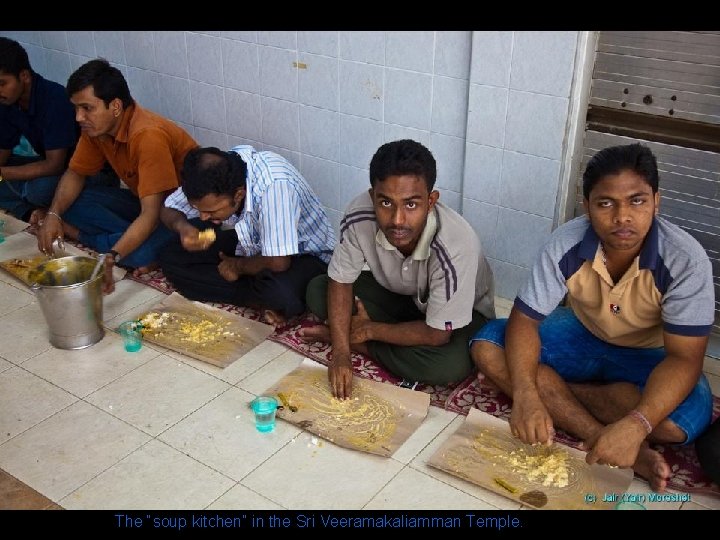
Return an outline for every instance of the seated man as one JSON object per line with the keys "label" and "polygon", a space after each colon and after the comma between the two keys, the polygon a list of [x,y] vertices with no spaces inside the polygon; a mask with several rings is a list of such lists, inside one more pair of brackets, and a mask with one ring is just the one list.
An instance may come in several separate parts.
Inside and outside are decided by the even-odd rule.
{"label": "seated man", "polygon": [[[181,173],[181,187],[168,197],[161,213],[163,224],[180,235],[178,241],[169,244],[160,256],[160,264],[165,275],[181,293],[189,299],[225,303],[260,308],[268,322],[275,324],[305,311],[305,289],[312,278],[325,272],[334,246],[334,233],[320,202],[300,173],[282,156],[267,151],[259,152],[250,146],[237,146],[228,153],[212,147],[192,150],[187,154]],[[206,239],[203,223],[208,221],[218,228],[216,241],[213,233]]]}
{"label": "seated man", "polygon": [[[60,84],[47,80],[32,70],[26,50],[16,41],[0,36],[0,207],[19,219],[27,220],[34,209],[49,206],[61,175],[65,169],[77,141],[79,133],[72,104]],[[15,155],[13,150],[20,142],[22,136],[29,142],[37,156],[33,157]]]}
{"label": "seated man", "polygon": [[[647,441],[678,444],[691,443],[710,423],[712,402],[710,387],[701,370],[714,315],[714,297],[711,266],[707,253],[691,235],[659,216],[658,170],[655,158],[647,147],[636,144],[607,148],[597,153],[589,162],[583,176],[584,207],[588,213],[557,228],[541,251],[529,279],[517,296],[509,318],[488,323],[475,337],[470,352],[479,369],[514,400],[510,425],[512,433],[526,443],[550,443],[555,425],[583,440],[588,462],[627,467],[649,480],[652,490],[664,491],[671,470],[661,455],[650,448]],[[569,307],[557,307],[567,294]]]}
{"label": "seated man", "polygon": [[695,444],[699,463],[708,477],[717,484],[720,485],[720,419],[716,419],[712,425],[701,435],[697,439]]}
{"label": "seated man", "polygon": [[[327,276],[320,276],[310,283],[307,294],[309,308],[322,319],[329,319],[329,327],[318,326],[301,331],[306,340],[332,341],[333,358],[328,372],[332,394],[342,399],[350,397],[352,380],[351,350],[369,355],[400,378],[431,384],[443,384],[463,380],[474,370],[467,345],[469,339],[487,320],[494,317],[494,286],[492,272],[483,254],[479,239],[469,224],[453,210],[438,202],[439,193],[433,189],[436,178],[436,161],[426,147],[411,140],[401,140],[385,144],[378,149],[370,163],[370,189],[351,202],[340,224],[340,240],[334,251]],[[370,270],[362,272],[366,263]]]}
{"label": "seated man", "polygon": [[[160,222],[160,213],[165,197],[179,185],[178,176],[184,157],[197,143],[181,128],[171,121],[142,108],[133,100],[122,73],[102,58],[85,63],[69,77],[67,87],[82,133],[67,170],[63,175],[48,211],[37,211],[30,222],[42,223],[38,236],[39,250],[51,253],[54,239],[66,236],[102,253],[111,254],[106,259],[106,292],[112,290],[111,266],[122,259],[122,264],[135,269],[136,275],[149,271],[156,265],[159,249],[173,236]],[[117,187],[83,187],[87,176],[99,172],[106,160],[129,189]]]}

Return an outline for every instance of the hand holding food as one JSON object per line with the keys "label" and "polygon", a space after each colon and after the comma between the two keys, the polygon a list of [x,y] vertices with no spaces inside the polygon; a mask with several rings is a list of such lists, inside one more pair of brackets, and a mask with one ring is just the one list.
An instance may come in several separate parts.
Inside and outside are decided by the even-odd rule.
{"label": "hand holding food", "polygon": [[208,228],[198,233],[198,239],[205,247],[209,247],[216,239],[216,234],[214,229]]}

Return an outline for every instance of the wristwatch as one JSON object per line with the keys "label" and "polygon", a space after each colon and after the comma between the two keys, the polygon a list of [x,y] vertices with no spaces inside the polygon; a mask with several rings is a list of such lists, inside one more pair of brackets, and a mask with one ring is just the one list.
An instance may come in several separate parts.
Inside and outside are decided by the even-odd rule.
{"label": "wristwatch", "polygon": [[118,252],[114,250],[110,250],[107,255],[111,257],[115,265],[116,264],[117,264],[121,258],[121,256]]}

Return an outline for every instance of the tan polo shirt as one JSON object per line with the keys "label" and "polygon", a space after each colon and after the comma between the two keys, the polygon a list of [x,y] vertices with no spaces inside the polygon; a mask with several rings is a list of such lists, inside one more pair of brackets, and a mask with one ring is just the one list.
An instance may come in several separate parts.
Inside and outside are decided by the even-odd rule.
{"label": "tan polo shirt", "polygon": [[136,196],[143,197],[176,189],[179,185],[179,176],[185,156],[188,151],[198,146],[191,136],[175,123],[136,104],[125,110],[119,130],[115,138],[108,135],[93,137],[82,134],[69,164],[70,169],[81,175],[86,176],[97,174],[107,160],[119,177]]}
{"label": "tan polo shirt", "polygon": [[392,292],[413,297],[414,303],[426,316],[426,324],[434,329],[451,330],[464,327],[471,322],[473,309],[490,318],[494,318],[494,284],[492,271],[482,251],[480,240],[470,225],[452,209],[438,202],[429,216],[424,230],[413,253],[406,257],[391,245],[377,225],[372,201],[368,192],[364,192],[350,203],[340,224],[340,239],[335,248],[328,270],[329,278],[341,283],[354,283],[366,264],[379,284]]}
{"label": "tan polo shirt", "polygon": [[639,254],[618,282],[614,283],[602,260],[599,240],[586,216],[581,216],[557,228],[535,262],[530,278],[516,298],[515,306],[530,317],[540,321],[552,312],[567,294],[570,307],[584,326],[598,338],[619,346],[643,348],[663,347],[663,332],[688,336],[704,336],[710,333],[714,318],[714,293],[711,264],[706,252],[694,238],[679,227],[660,217],[656,217]]}

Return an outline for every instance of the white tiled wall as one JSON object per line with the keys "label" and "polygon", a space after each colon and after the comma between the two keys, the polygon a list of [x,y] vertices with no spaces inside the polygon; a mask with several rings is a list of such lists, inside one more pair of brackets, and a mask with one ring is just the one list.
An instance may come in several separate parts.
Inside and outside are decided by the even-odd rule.
{"label": "white tiled wall", "polygon": [[1,33],[23,43],[36,71],[64,85],[71,72],[90,59],[101,55],[121,68],[133,95],[141,104],[179,123],[201,144],[226,148],[241,143],[281,153],[303,172],[319,194],[334,224],[338,223],[346,203],[369,186],[368,167],[372,155],[383,142],[411,137],[430,147],[437,161],[441,200],[461,211],[477,231],[496,271],[498,295],[512,298],[537,250],[551,230],[563,154],[569,99],[573,77],[577,32],[347,31],[234,31],[212,32],[168,31],[18,31]]}
{"label": "white tiled wall", "polygon": [[477,231],[489,256],[496,278],[496,295],[512,299],[525,279],[539,249],[547,238],[552,228],[565,145],[571,88],[574,76],[578,31],[559,32],[473,32],[464,178],[462,189],[464,215]]}

